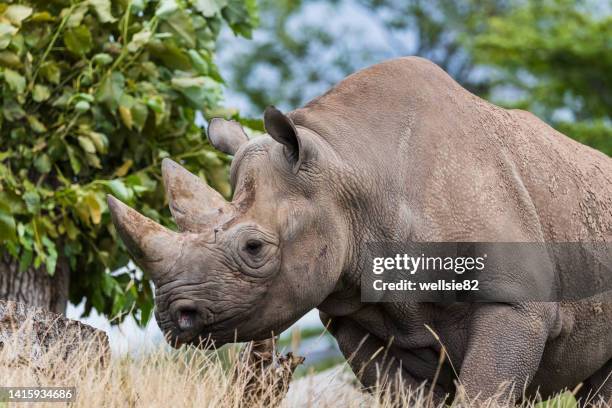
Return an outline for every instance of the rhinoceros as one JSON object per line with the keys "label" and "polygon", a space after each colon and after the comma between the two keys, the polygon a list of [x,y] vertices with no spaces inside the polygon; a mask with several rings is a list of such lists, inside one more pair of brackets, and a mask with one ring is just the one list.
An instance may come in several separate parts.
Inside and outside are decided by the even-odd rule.
{"label": "rhinoceros", "polygon": [[[233,157],[230,174],[233,197],[231,202],[175,162],[165,158],[161,167],[170,209],[180,232],[166,229],[110,196],[108,202],[116,229],[134,259],[155,281],[156,321],[174,344],[195,343],[207,337],[218,346],[229,342],[263,340],[283,331],[315,307],[365,388],[381,384],[380,373],[401,374],[401,387],[427,386],[437,396],[453,395],[459,383],[469,396],[491,397],[502,382],[513,381],[519,386],[507,391],[514,398],[538,393],[548,395],[584,382],[582,390],[606,399],[612,398],[612,306],[609,290],[577,301],[445,303],[417,302],[366,303],[360,299],[363,258],[367,242],[612,242],[612,160],[606,155],[570,139],[526,111],[502,109],[468,92],[435,64],[415,56],[386,61],[354,73],[308,104],[287,114],[271,106],[263,113],[266,135],[249,139],[238,123],[214,118],[207,129],[210,144]],[[442,344],[454,369],[438,365]]]}

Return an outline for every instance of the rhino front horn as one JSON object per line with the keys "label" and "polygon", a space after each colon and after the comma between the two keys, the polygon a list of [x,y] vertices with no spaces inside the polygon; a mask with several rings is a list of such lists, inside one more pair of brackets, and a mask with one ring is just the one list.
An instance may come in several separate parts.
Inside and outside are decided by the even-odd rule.
{"label": "rhino front horn", "polygon": [[208,232],[229,215],[232,206],[216,191],[199,178],[172,160],[167,158],[162,161],[162,174],[171,213],[181,231],[195,232],[197,233]]}
{"label": "rhino front horn", "polygon": [[121,238],[135,262],[151,275],[155,282],[167,273],[170,266],[179,257],[182,238],[179,234],[164,227],[139,213],[109,194],[107,198],[112,220]]}

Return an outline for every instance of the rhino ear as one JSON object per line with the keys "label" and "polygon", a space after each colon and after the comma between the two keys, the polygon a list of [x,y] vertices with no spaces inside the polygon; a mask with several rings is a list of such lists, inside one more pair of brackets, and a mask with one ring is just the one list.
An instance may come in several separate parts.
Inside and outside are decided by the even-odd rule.
{"label": "rhino ear", "polygon": [[273,106],[269,106],[264,113],[264,125],[267,133],[275,140],[285,146],[288,157],[293,164],[294,174],[299,167],[301,160],[301,146],[296,127],[288,116],[285,115],[279,110]]}
{"label": "rhino ear", "polygon": [[225,153],[231,155],[235,155],[239,148],[248,141],[248,137],[239,123],[233,120],[229,121],[221,118],[213,118],[210,122],[208,129],[208,138],[212,146]]}

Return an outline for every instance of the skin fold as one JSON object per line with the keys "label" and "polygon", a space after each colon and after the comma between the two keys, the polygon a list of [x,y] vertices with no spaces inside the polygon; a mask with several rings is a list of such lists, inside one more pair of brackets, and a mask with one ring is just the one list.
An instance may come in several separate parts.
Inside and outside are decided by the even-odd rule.
{"label": "skin fold", "polygon": [[[365,388],[381,383],[380,372],[392,377],[401,372],[401,387],[415,387],[425,382],[439,399],[454,394],[456,381],[465,387],[468,397],[491,397],[505,380],[520,384],[508,394],[519,399],[526,383],[526,395],[549,394],[584,383],[583,391],[609,400],[612,396],[612,381],[603,382],[612,368],[612,297],[603,288],[592,298],[557,302],[421,303],[417,302],[369,303],[361,302],[361,277],[365,270],[364,254],[367,242],[612,242],[612,159],[561,134],[527,112],[501,109],[469,93],[433,63],[417,57],[389,60],[355,73],[303,107],[285,115],[271,106],[264,114],[267,135],[249,140],[237,123],[214,118],[209,127],[209,138],[214,147],[234,156],[230,173],[234,194],[230,203],[175,162],[164,160],[163,171],[171,211],[181,231],[169,231],[109,196],[109,206],[118,232],[137,263],[152,276],[156,286],[156,318],[174,345],[212,339],[217,346],[232,341],[263,340],[284,330],[315,307]],[[449,357],[436,377],[442,342]],[[586,272],[567,265],[558,274],[581,274]],[[509,285],[523,277],[510,275]],[[564,260],[553,255],[552,261],[563,265]]]}

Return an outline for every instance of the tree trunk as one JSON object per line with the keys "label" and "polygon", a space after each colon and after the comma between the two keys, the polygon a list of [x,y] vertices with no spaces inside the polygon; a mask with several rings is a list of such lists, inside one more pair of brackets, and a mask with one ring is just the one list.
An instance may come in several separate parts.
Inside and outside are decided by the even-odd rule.
{"label": "tree trunk", "polygon": [[6,254],[0,254],[0,299],[20,302],[36,308],[41,308],[59,314],[65,314],[68,296],[69,282],[69,267],[65,259],[59,258],[54,276],[49,276],[44,267],[36,268],[32,266],[23,272],[19,272],[19,262]]}
{"label": "tree trunk", "polygon": [[105,332],[94,328],[78,321],[67,319],[60,315],[19,303],[0,300],[0,367],[23,367],[36,370],[48,370],[53,371],[55,366],[62,361],[73,367],[77,367],[86,359],[92,364],[98,362],[105,364],[110,360],[110,351],[108,338]]}

